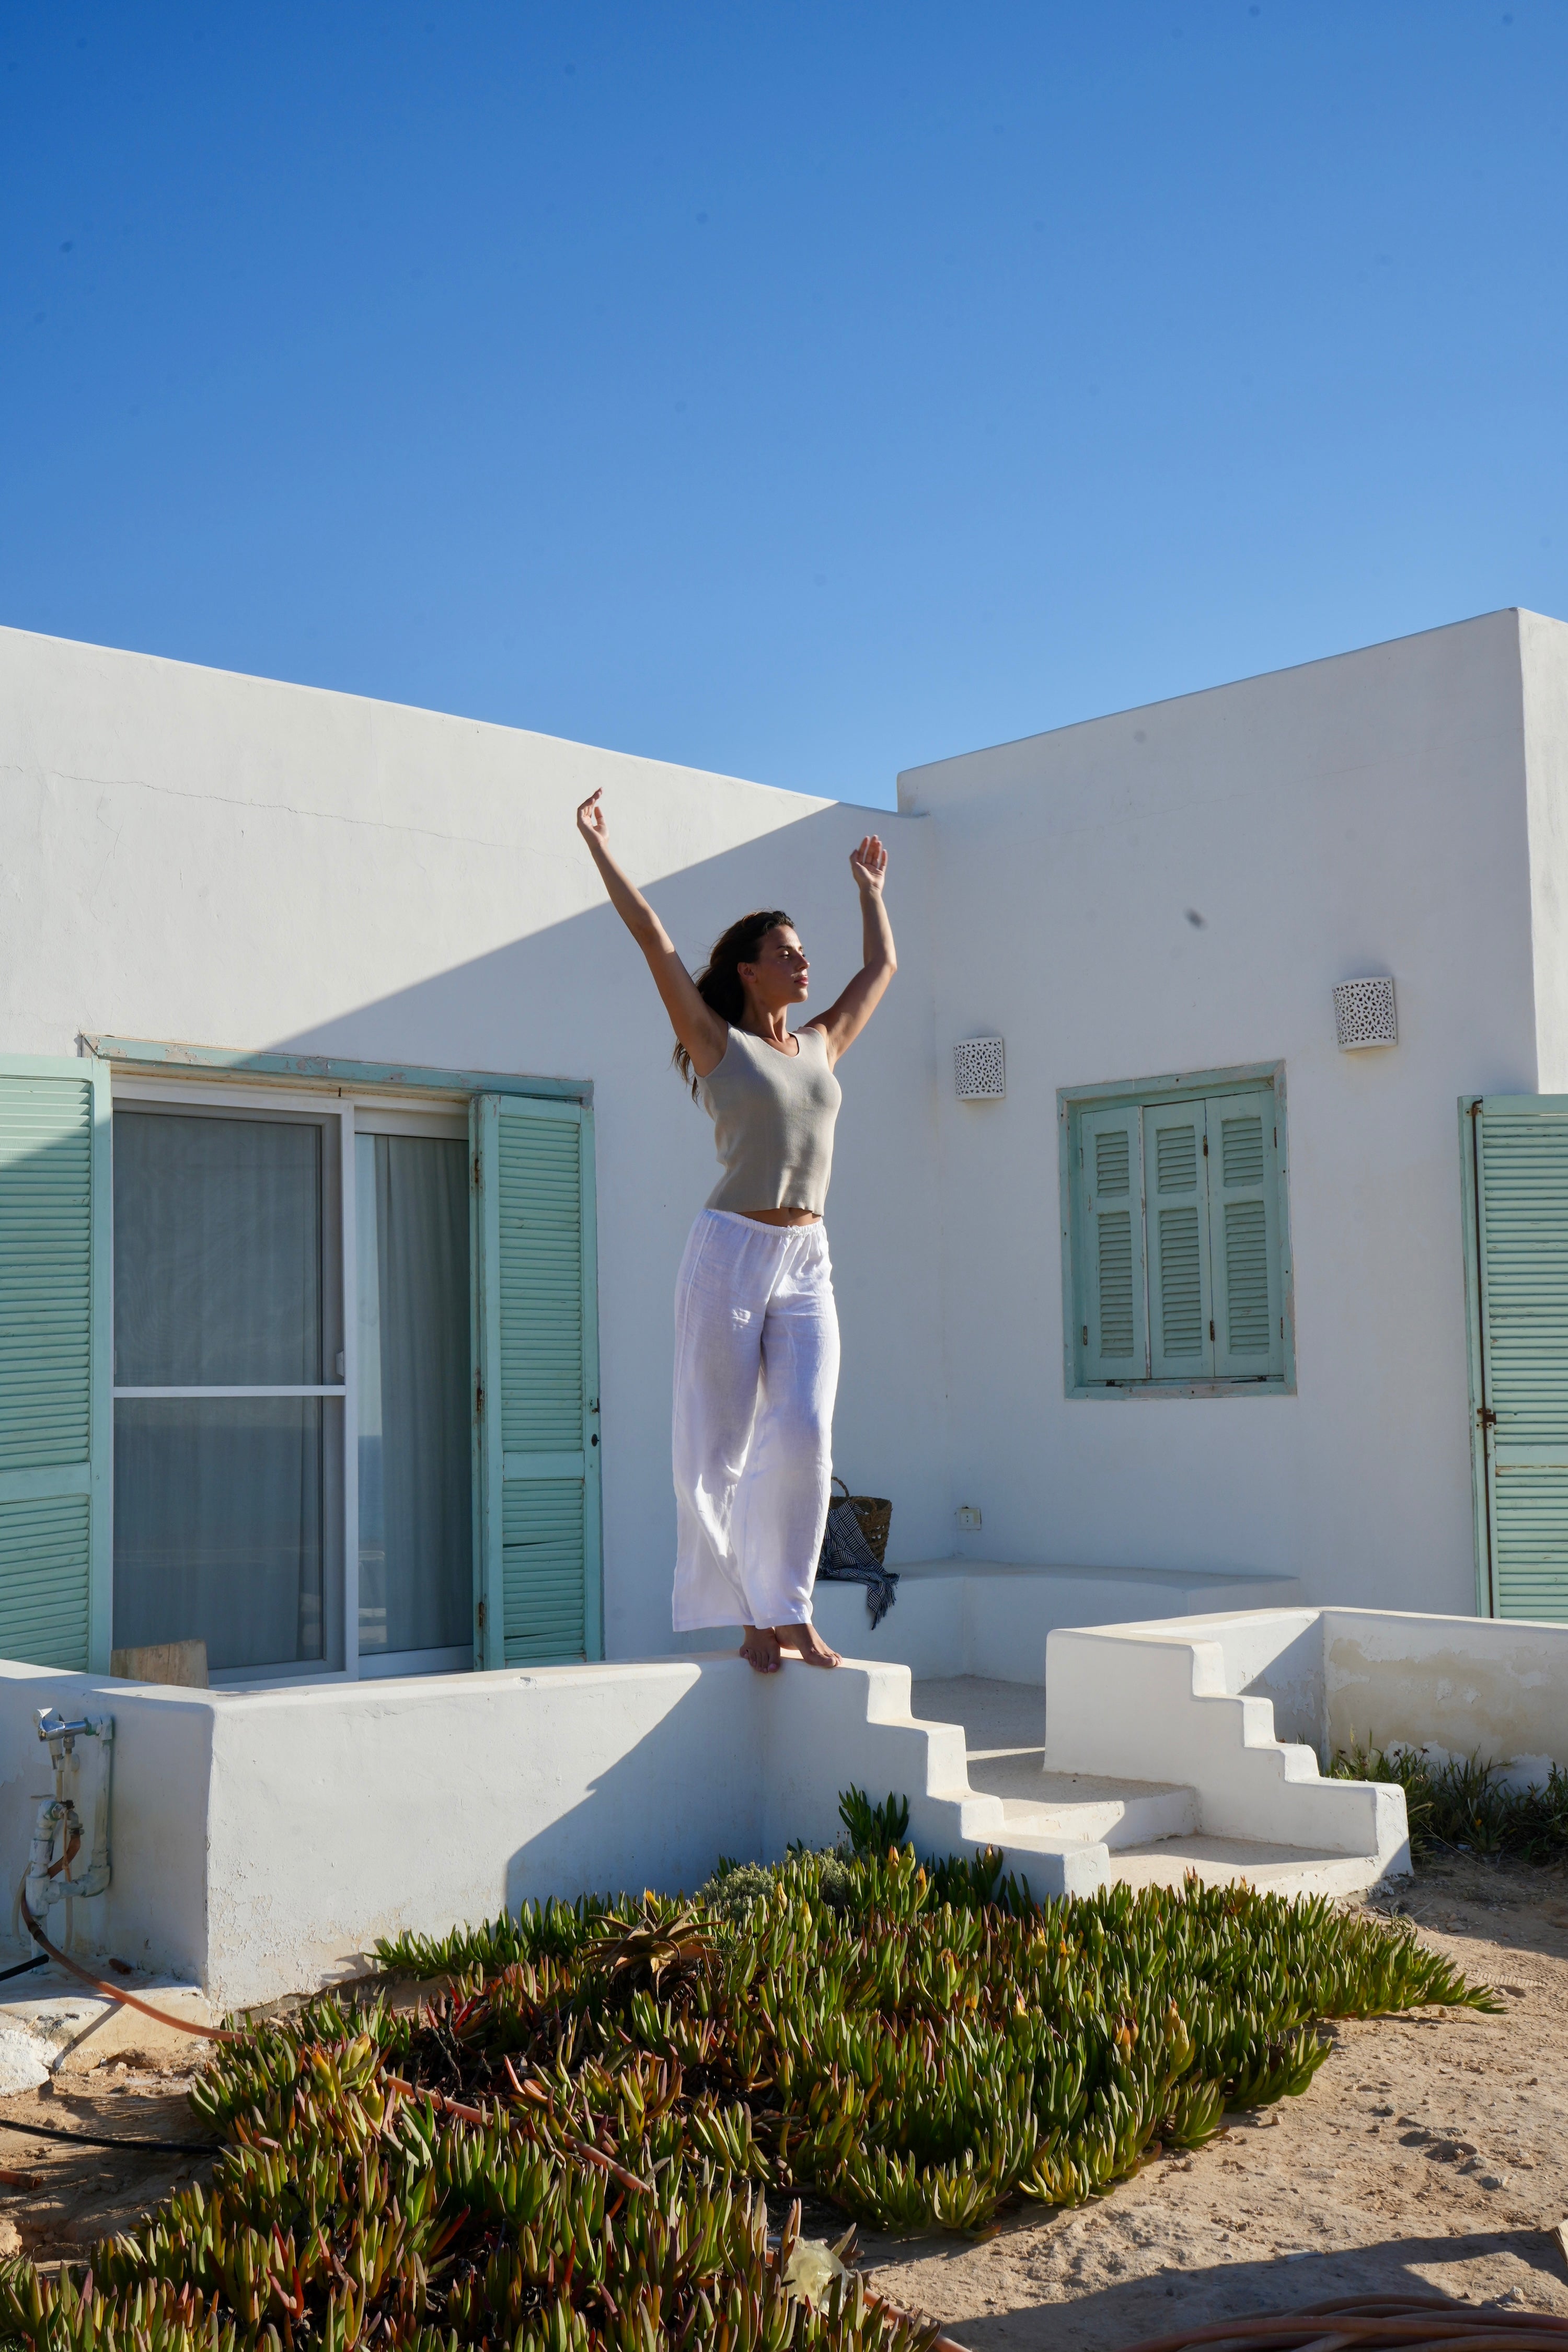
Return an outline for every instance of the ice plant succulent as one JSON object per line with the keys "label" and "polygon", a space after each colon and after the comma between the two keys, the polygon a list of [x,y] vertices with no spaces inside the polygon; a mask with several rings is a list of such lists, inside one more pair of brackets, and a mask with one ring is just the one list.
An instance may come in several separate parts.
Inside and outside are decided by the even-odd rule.
{"label": "ice plant succulent", "polygon": [[800,1853],[770,1874],[739,1916],[706,1901],[551,1904],[443,1939],[399,1938],[382,1948],[388,1967],[431,1980],[432,1997],[416,2011],[323,2000],[222,2050],[194,2094],[198,2111],[230,2138],[209,2186],[181,2190],[135,2232],[103,2243],[86,2274],[0,2264],[0,2338],[42,2352],[301,2352],[379,2343],[428,2352],[503,2344],[511,2352],[646,2352],[697,2345],[740,2352],[923,2352],[933,2334],[882,2308],[857,2279],[830,2277],[813,2299],[794,2291],[768,2242],[765,2195],[807,2189],[882,2228],[983,2230],[1011,2200],[1071,2204],[1127,2177],[1160,2146],[1197,2146],[1226,2113],[1303,2089],[1326,2054],[1321,2019],[1489,1999],[1399,1927],[1237,1889],[1150,1890],[1035,1906],[987,1860],[929,1866],[898,1846],[852,1860]]}

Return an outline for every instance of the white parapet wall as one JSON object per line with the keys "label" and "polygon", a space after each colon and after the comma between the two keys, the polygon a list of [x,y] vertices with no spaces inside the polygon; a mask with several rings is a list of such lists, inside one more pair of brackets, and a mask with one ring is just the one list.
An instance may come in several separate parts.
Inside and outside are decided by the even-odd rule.
{"label": "white parapet wall", "polygon": [[[912,1839],[927,1853],[997,1844],[1040,1897],[1093,1889],[1112,1874],[1100,1834],[1010,1840],[1002,1798],[971,1790],[963,1728],[913,1717],[910,1664],[851,1660],[831,1674],[794,1662],[764,1679],[734,1656],[700,1656],[344,1685],[196,1692],[0,1663],[0,1866],[21,1881],[35,1807],[53,1783],[35,1711],[114,1716],[113,1880],[106,1895],[52,1909],[50,1927],[79,1955],[108,1955],[198,1987],[218,2007],[248,2006],[353,1969],[379,1937],[405,1930],[437,1934],[548,1895],[696,1888],[721,1856],[776,1859],[792,1840],[831,1843],[845,1788],[909,1797]],[[1191,1789],[1204,1834],[1315,1853],[1330,1865],[1313,1883],[1339,1892],[1409,1866],[1402,1791],[1319,1777],[1319,1757],[1372,1741],[1484,1755],[1531,1778],[1568,1759],[1568,1628],[1298,1606],[1049,1632],[1044,1697],[1047,1769]]]}
{"label": "white parapet wall", "polygon": [[1497,1765],[1515,1782],[1542,1782],[1553,1764],[1568,1769],[1568,1624],[1410,1615],[1377,1611],[1329,1608],[1321,1612],[1322,1743],[1330,1753],[1393,1747],[1420,1748],[1436,1759],[1476,1757]]}
{"label": "white parapet wall", "polygon": [[1310,1746],[1325,1767],[1336,1756],[1370,1748],[1422,1750],[1436,1759],[1479,1757],[1518,1781],[1543,1781],[1552,1763],[1568,1769],[1568,1624],[1330,1606],[1217,1611],[1174,1622],[1109,1624],[1076,1631],[1073,1637],[1203,1641],[1217,1659],[1218,1689],[1227,1696],[1268,1700],[1277,1739]]}
{"label": "white parapet wall", "polygon": [[1005,1840],[999,1801],[967,1792],[963,1730],[913,1720],[907,1666],[850,1664],[830,1675],[795,1664],[765,1679],[731,1655],[255,1691],[174,1689],[0,1664],[0,1864],[21,1880],[35,1804],[53,1785],[34,1718],[37,1706],[115,1717],[112,1885],[104,1895],[52,1910],[51,1929],[80,1955],[107,1954],[199,1986],[219,2006],[243,2006],[316,1985],[356,1964],[378,1937],[406,1929],[437,1934],[548,1895],[696,1888],[722,1855],[776,1859],[793,1838],[828,1844],[839,1834],[838,1794],[851,1784],[911,1798],[911,1834],[925,1852]]}

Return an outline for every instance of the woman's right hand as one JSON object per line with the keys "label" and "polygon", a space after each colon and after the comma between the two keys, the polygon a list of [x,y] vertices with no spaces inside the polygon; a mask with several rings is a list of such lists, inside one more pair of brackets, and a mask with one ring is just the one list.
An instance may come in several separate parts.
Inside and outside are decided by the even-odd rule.
{"label": "woman's right hand", "polygon": [[605,815],[599,804],[602,793],[596,789],[576,810],[576,822],[578,829],[590,843],[607,845],[608,827]]}

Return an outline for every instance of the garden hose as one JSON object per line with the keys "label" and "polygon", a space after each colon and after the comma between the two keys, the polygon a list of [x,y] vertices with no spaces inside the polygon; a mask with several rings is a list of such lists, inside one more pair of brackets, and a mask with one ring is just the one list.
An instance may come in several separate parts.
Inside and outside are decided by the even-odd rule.
{"label": "garden hose", "polygon": [[89,1987],[180,2033],[218,2042],[235,2042],[244,2037],[234,2030],[205,2026],[163,2011],[133,1994],[108,1981],[96,1978],[52,1942],[39,1926],[26,1902],[25,1879],[17,1893],[21,1916],[32,1937],[51,1958]]}
{"label": "garden hose", "polygon": [[[49,1957],[90,1988],[180,2033],[192,2035],[218,2043],[236,2043],[246,2038],[238,2030],[204,2026],[164,2011],[113,1983],[95,1977],[54,1944],[40,1928],[27,1904],[24,1884],[17,1893],[21,1914],[29,1932]],[[443,2113],[483,2126],[489,2122],[490,2116],[480,2106],[453,2099],[435,2090],[414,2084],[400,2075],[388,2074],[384,2078],[390,2088],[413,2100],[429,2099]],[[567,2137],[565,2145],[575,2157],[612,2174],[626,2189],[645,2195],[650,2193],[649,2186],[588,2143]],[[509,2062],[506,2070],[520,2095],[531,2104],[541,2104],[543,2095],[520,2082]]]}
{"label": "garden hose", "polygon": [[216,2141],[190,2143],[134,2137],[112,2137],[51,2126],[18,2117],[0,2115],[0,2126],[26,2136],[68,2144],[73,2143],[103,2149],[121,2149],[147,2153],[218,2154],[228,2144]]}

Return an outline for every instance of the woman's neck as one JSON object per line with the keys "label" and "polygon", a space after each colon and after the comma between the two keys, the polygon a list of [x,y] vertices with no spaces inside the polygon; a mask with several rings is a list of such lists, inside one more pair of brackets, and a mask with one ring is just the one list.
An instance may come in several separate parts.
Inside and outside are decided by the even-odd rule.
{"label": "woman's neck", "polygon": [[786,1013],[784,1009],[770,1012],[752,1003],[747,1003],[742,1026],[750,1033],[773,1045],[781,1045],[786,1043],[789,1035]]}

